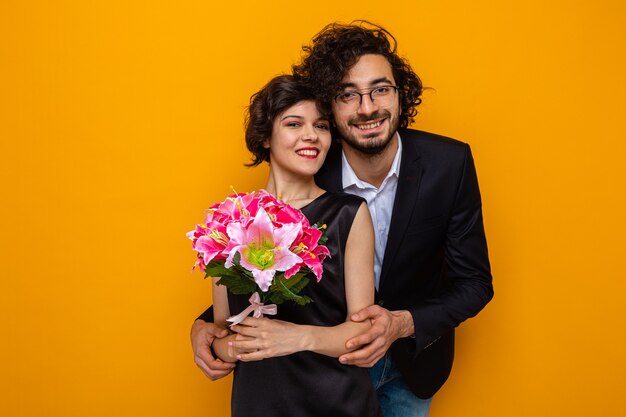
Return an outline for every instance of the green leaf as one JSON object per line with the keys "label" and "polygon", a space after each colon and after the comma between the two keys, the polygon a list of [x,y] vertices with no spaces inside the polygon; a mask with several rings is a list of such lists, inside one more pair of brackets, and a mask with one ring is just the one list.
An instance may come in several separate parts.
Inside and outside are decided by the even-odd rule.
{"label": "green leaf", "polygon": [[226,286],[231,293],[238,295],[243,295],[250,294],[256,291],[257,285],[255,281],[250,279],[249,277],[243,276],[224,275],[217,281],[217,285],[222,285]]}
{"label": "green leaf", "polygon": [[216,284],[226,286],[231,293],[238,295],[246,295],[258,291],[263,298],[263,302],[270,301],[276,304],[280,304],[287,300],[292,301],[300,305],[304,305],[313,301],[310,297],[298,295],[310,281],[307,277],[309,271],[300,271],[288,279],[284,278],[284,273],[277,273],[274,278],[272,285],[267,293],[261,292],[253,277],[252,273],[244,268],[240,264],[240,256],[237,252],[233,258],[233,266],[230,268],[226,268],[223,261],[212,261],[205,268],[205,277],[220,277]]}
{"label": "green leaf", "polygon": [[282,304],[285,300],[285,299],[280,292],[273,292],[270,294],[269,301],[275,304]]}
{"label": "green leaf", "polygon": [[221,277],[230,275],[231,276],[235,276],[238,274],[231,269],[225,267],[223,261],[211,261],[205,268],[205,277]]}
{"label": "green leaf", "polygon": [[310,281],[308,278],[304,277],[300,280],[289,288],[294,293],[299,294],[302,289],[308,285]]}
{"label": "green leaf", "polygon": [[[306,276],[306,272],[298,272],[298,273],[288,279],[283,277],[285,276],[282,274],[278,277],[283,284],[288,288],[291,289],[295,286],[300,283],[302,279]],[[297,291],[291,290],[294,292],[299,292]]]}
{"label": "green leaf", "polygon": [[276,303],[281,303],[285,300],[293,301],[300,305],[306,304],[312,301],[310,297],[298,295],[298,292],[304,288],[308,284],[309,280],[302,274],[294,276],[287,280],[282,274],[275,277],[274,282],[270,290],[270,300]]}
{"label": "green leaf", "polygon": [[227,287],[231,293],[240,295],[241,294],[250,294],[254,292],[258,289],[257,285],[251,273],[239,265],[239,258],[236,254],[235,258],[237,262],[230,268],[226,268],[224,265],[224,261],[211,261],[205,268],[205,277],[215,277],[220,279],[215,283],[218,285],[223,285]]}

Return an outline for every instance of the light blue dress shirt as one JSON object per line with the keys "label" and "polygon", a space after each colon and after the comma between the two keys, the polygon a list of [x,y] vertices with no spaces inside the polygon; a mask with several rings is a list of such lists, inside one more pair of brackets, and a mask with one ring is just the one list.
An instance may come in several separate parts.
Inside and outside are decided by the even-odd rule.
{"label": "light blue dress shirt", "polygon": [[399,176],[402,144],[398,133],[398,148],[393,161],[391,168],[378,189],[370,184],[358,178],[342,151],[342,178],[343,190],[348,193],[362,197],[367,201],[372,220],[374,226],[375,240],[375,260],[374,264],[375,274],[375,285],[377,290],[379,286],[383,258],[385,250]]}

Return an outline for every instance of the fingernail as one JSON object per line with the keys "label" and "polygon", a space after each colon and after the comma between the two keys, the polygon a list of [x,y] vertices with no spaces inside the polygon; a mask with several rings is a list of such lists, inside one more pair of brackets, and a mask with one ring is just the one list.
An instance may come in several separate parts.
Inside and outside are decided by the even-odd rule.
{"label": "fingernail", "polygon": [[233,342],[229,341],[228,344],[228,346],[233,346]]}
{"label": "fingernail", "polygon": [[341,358],[341,356],[339,359],[340,363],[344,364],[348,363],[347,362],[345,358]]}
{"label": "fingernail", "polygon": [[354,346],[353,345],[352,343],[348,343],[347,346],[348,349],[350,349]]}

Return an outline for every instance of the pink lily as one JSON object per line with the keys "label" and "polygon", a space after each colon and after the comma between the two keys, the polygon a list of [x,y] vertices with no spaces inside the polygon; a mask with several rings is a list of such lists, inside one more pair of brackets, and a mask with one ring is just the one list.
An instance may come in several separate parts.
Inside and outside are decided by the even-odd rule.
{"label": "pink lily", "polygon": [[252,272],[255,281],[262,291],[268,291],[276,271],[286,271],[303,261],[300,257],[289,250],[293,242],[301,231],[300,223],[286,224],[279,228],[274,227],[269,216],[263,208],[260,206],[252,222],[246,225],[236,222],[227,225],[227,234],[230,238],[229,246],[224,250],[229,252],[224,266],[230,268],[233,264],[233,258],[236,253],[240,253],[240,262],[241,266]]}
{"label": "pink lily", "polygon": [[242,220],[250,216],[249,206],[253,205],[256,199],[254,194],[243,194],[231,194],[220,204],[217,210],[220,214],[224,215],[233,220]]}
{"label": "pink lily", "polygon": [[[304,263],[316,276],[318,282],[321,280],[323,271],[322,263],[325,257],[330,255],[330,253],[326,246],[318,246],[317,243],[323,233],[318,229],[310,227],[305,227],[295,243],[291,250],[301,258],[301,263]],[[299,271],[299,268],[294,267],[285,273],[285,277],[289,278],[294,275]]]}
{"label": "pink lily", "polygon": [[197,251],[202,257],[204,265],[208,265],[209,262],[214,259],[219,260],[225,260],[224,252],[229,242],[227,234],[226,235],[227,230],[225,226],[217,222],[212,222],[203,227],[201,225],[200,228],[205,230],[205,233],[197,238],[193,244],[193,249]]}

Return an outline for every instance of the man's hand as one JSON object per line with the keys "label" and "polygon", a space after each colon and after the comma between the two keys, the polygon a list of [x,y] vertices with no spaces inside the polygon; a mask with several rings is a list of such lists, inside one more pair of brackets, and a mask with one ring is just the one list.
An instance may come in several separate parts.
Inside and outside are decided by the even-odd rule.
{"label": "man's hand", "polygon": [[210,348],[215,338],[221,338],[227,336],[228,332],[224,329],[212,323],[208,323],[201,320],[196,320],[193,325],[191,331],[191,341],[194,354],[194,360],[196,364],[203,372],[206,376],[212,380],[217,380],[229,374],[235,366],[235,364],[221,361],[219,358],[214,358]]}
{"label": "man's hand", "polygon": [[355,365],[361,367],[372,367],[385,353],[394,341],[401,337],[408,337],[414,333],[414,328],[413,319],[410,313],[406,310],[398,311],[389,311],[377,305],[372,305],[352,315],[351,320],[357,322],[362,322],[368,319],[371,320],[371,328],[365,333],[350,339],[346,343],[346,348],[352,351],[339,357],[340,362],[344,364]]}

